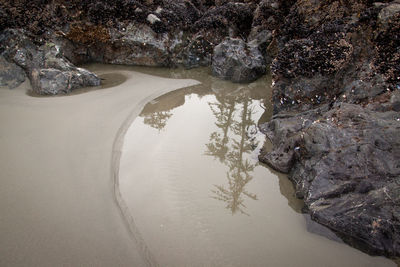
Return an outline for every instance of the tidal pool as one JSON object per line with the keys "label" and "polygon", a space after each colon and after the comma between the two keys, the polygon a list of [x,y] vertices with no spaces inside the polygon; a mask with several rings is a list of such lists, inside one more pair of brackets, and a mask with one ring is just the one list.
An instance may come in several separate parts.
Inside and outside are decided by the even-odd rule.
{"label": "tidal pool", "polygon": [[314,223],[305,215],[301,213],[302,202],[294,197],[293,186],[284,175],[275,172],[259,163],[257,157],[265,138],[258,130],[257,126],[260,120],[265,122],[271,115],[271,105],[264,105],[270,97],[270,81],[268,76],[253,83],[244,85],[234,84],[211,77],[206,69],[188,71],[133,68],[144,72],[176,78],[194,78],[203,84],[171,92],[149,102],[138,117],[128,119],[121,131],[116,143],[118,177],[116,181],[116,193],[131,229],[150,265],[169,266],[395,266],[393,262],[385,258],[369,256],[340,242],[332,232]]}

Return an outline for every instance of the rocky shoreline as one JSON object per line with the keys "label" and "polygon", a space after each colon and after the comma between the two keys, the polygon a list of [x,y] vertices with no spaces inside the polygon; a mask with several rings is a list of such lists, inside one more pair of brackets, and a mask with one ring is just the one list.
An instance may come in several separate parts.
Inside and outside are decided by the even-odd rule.
{"label": "rocky shoreline", "polygon": [[400,66],[399,47],[400,21],[399,2],[383,3],[349,3],[346,7],[332,4],[304,4],[308,1],[300,1],[293,6],[277,39],[280,49],[271,66],[274,83],[273,90],[274,115],[271,122],[260,126],[274,145],[273,151],[261,154],[259,159],[280,171],[288,173],[296,188],[296,195],[305,200],[305,209],[315,221],[325,225],[336,232],[347,242],[369,253],[390,256],[398,256],[400,252],[400,134]]}
{"label": "rocky shoreline", "polygon": [[237,82],[251,82],[266,73],[269,65],[273,80],[274,115],[270,122],[259,126],[273,143],[273,151],[263,151],[259,160],[282,172],[288,173],[296,188],[297,196],[304,199],[306,212],[316,221],[334,230],[343,240],[369,253],[394,257],[400,257],[400,1],[308,1],[250,0],[246,1],[210,0],[121,0],[110,3],[98,0],[72,1],[65,2],[59,0],[0,2],[0,86],[16,87],[29,77],[34,91],[39,94],[64,94],[81,87],[100,85],[101,81],[96,75],[75,65],[91,62],[116,64],[191,68],[210,65],[215,76]]}

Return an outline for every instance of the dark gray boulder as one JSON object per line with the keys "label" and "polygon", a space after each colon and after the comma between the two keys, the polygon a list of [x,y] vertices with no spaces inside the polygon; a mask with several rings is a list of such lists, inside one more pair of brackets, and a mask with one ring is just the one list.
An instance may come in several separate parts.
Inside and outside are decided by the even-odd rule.
{"label": "dark gray boulder", "polygon": [[212,72],[215,76],[235,82],[251,82],[257,79],[266,73],[266,64],[263,56],[256,46],[252,46],[247,44],[242,40],[238,38],[228,38],[214,48],[214,53],[212,63]]}

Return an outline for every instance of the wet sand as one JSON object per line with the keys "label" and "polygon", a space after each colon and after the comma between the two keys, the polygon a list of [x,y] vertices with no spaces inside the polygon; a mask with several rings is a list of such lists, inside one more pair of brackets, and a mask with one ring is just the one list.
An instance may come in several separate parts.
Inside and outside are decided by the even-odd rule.
{"label": "wet sand", "polygon": [[127,118],[132,118],[137,116],[147,102],[169,91],[197,84],[194,80],[175,80],[146,75],[120,67],[96,65],[90,68],[108,79],[113,72],[125,77],[126,81],[121,84],[110,82],[115,87],[99,90],[83,90],[81,94],[59,97],[32,97],[27,94],[28,82],[13,90],[0,88],[0,234],[0,266],[149,266],[150,260],[138,238],[130,234],[131,229],[122,214],[114,193],[114,172],[111,168],[114,142],[117,135]]}

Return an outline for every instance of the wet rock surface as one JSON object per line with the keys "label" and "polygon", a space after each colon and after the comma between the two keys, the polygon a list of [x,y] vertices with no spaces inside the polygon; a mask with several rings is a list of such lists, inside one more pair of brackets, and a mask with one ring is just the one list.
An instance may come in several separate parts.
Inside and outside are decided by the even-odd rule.
{"label": "wet rock surface", "polygon": [[22,82],[24,82],[26,77],[24,72],[22,68],[11,62],[9,62],[2,56],[0,56],[0,86],[4,86],[10,88],[8,89],[12,89],[19,86]]}
{"label": "wet rock surface", "polygon": [[262,126],[262,130],[270,137],[275,147],[274,151],[260,157],[261,160],[266,162],[278,170],[289,173],[289,177],[295,184],[297,196],[304,199],[308,211],[315,220],[346,236],[349,242],[355,242],[365,250],[372,253],[383,253],[389,255],[397,255],[399,247],[400,222],[399,218],[400,166],[398,162],[400,155],[400,114],[393,110],[395,102],[386,107],[386,111],[382,112],[372,111],[359,105],[344,103],[337,104],[329,110],[326,106],[315,110],[294,115],[276,115],[272,121]]}
{"label": "wet rock surface", "polygon": [[212,66],[212,72],[215,76],[235,82],[252,82],[266,73],[266,69],[267,67],[263,56],[256,46],[252,46],[245,43],[243,40],[230,38],[224,41],[214,48],[214,52]]}

